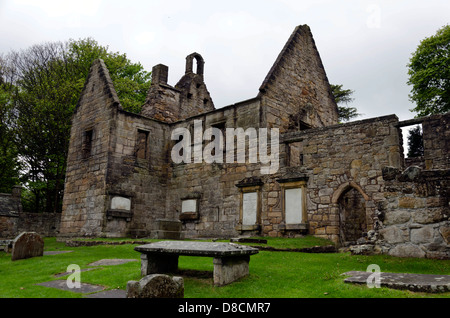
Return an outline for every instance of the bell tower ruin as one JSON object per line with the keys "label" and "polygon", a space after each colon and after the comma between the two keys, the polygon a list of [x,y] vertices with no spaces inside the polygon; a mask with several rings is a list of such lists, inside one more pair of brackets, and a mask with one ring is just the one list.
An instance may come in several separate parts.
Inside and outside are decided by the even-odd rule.
{"label": "bell tower ruin", "polygon": [[[204,81],[204,59],[200,54],[194,52],[186,57],[186,63],[185,74],[174,87],[168,84],[168,67],[162,64],[155,65],[152,70],[152,84],[148,93],[146,104],[142,107],[141,115],[155,119],[171,123],[180,120],[199,114],[214,110],[215,108],[209,92]],[[196,72],[193,71],[194,59],[196,62]]]}

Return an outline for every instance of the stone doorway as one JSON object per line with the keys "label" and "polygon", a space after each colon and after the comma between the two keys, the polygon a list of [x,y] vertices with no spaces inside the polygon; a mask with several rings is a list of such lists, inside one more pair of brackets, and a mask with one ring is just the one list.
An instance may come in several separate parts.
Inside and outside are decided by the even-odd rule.
{"label": "stone doorway", "polygon": [[340,224],[340,242],[342,246],[346,246],[356,244],[357,240],[363,237],[367,236],[368,226],[367,228],[366,207],[366,201],[362,194],[356,189],[352,187],[349,187],[341,194],[337,202],[338,203]]}

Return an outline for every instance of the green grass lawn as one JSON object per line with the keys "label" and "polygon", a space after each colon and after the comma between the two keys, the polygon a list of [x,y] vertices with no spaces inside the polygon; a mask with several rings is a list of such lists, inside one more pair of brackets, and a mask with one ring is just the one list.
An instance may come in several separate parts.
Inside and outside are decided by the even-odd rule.
{"label": "green grass lawn", "polygon": [[[383,272],[417,273],[428,274],[450,274],[450,261],[440,260],[397,258],[386,256],[355,256],[348,253],[314,254],[308,253],[261,251],[250,258],[250,276],[223,287],[213,287],[212,282],[212,273],[213,269],[212,258],[180,256],[179,267],[186,274],[189,270],[189,276],[184,276],[185,288],[185,298],[362,298],[406,298],[417,297],[450,298],[450,293],[434,294],[417,293],[383,288],[370,289],[364,285],[347,284],[343,282],[344,278],[341,274],[348,271],[365,271],[370,264],[378,264]],[[58,279],[54,274],[65,272],[69,264],[77,264],[82,269],[91,268],[88,264],[102,259],[123,258],[140,260],[140,254],[133,249],[135,245],[130,244],[118,245],[103,245],[87,247],[68,247],[52,238],[45,238],[45,251],[70,250],[74,252],[56,255],[51,255],[12,262],[9,254],[0,251],[0,298],[59,298],[84,297],[80,294],[36,285],[38,283],[59,279],[67,279],[68,275]],[[128,280],[140,280],[140,261],[119,265],[98,267],[94,270],[81,273],[81,282],[101,285],[111,289],[119,288],[125,290]],[[298,239],[276,239],[268,238],[268,246],[284,248],[299,248],[317,245],[324,245],[330,242],[312,237]]]}

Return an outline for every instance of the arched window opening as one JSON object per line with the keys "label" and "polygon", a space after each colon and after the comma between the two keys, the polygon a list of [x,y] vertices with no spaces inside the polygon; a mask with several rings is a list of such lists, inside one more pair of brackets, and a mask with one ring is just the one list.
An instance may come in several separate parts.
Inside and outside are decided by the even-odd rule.
{"label": "arched window opening", "polygon": [[194,58],[196,62],[196,74],[202,76],[203,76],[204,70],[204,61],[201,55],[197,53],[193,53],[186,57],[186,74],[189,73],[193,73],[193,68]]}

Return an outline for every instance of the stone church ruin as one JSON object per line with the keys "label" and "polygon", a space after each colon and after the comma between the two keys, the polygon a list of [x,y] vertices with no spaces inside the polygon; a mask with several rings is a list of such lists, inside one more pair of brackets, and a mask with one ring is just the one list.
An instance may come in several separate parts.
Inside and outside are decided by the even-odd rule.
{"label": "stone church ruin", "polygon": [[[168,84],[168,67],[160,64],[153,67],[151,87],[140,114],[129,113],[122,108],[103,60],[94,61],[73,116],[60,230],[60,237],[131,237],[184,238],[257,236],[290,237],[308,234],[329,239],[342,246],[359,244],[363,251],[401,256],[449,258],[450,223],[449,218],[449,133],[450,113],[400,122],[396,114],[340,124],[337,109],[326,74],[309,27],[304,25],[296,27],[260,87],[256,97],[216,109],[204,81],[205,63],[201,54],[193,53],[186,57],[186,73],[174,87]],[[195,121],[201,121],[204,129],[215,127],[225,132],[226,128],[278,128],[279,168],[275,173],[261,174],[262,162],[176,163],[171,160],[171,151],[178,140],[171,140],[172,132],[179,127],[193,131]],[[424,135],[424,152],[422,167],[406,166],[403,152],[401,127],[422,123]],[[205,145],[205,140],[189,140],[193,147]]]}

